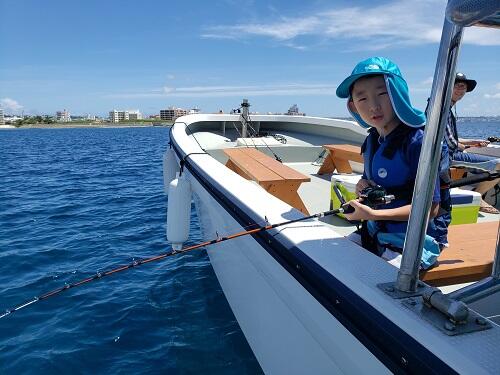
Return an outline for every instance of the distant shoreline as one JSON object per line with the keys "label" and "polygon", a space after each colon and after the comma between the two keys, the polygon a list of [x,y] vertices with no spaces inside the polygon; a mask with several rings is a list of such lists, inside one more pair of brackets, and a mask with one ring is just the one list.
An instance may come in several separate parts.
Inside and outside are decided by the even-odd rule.
{"label": "distant shoreline", "polygon": [[76,128],[133,128],[142,127],[146,128],[153,127],[169,127],[173,125],[171,124],[154,125],[151,123],[113,123],[95,123],[91,124],[85,123],[57,123],[53,124],[26,124],[15,128],[18,129],[28,129],[32,128],[43,129],[53,129]]}

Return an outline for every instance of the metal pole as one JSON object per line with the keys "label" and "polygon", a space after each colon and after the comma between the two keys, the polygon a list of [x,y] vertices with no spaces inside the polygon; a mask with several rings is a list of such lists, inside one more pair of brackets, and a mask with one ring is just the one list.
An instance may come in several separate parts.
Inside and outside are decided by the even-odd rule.
{"label": "metal pole", "polygon": [[492,273],[492,277],[496,279],[500,279],[500,227],[497,233],[496,250],[493,266]]}
{"label": "metal pole", "polygon": [[445,19],[434,77],[427,115],[427,121],[423,143],[419,160],[419,166],[415,182],[412,201],[412,208],[406,234],[402,260],[396,283],[396,288],[401,291],[410,293],[416,291],[418,280],[420,264],[427,225],[422,225],[428,222],[429,214],[441,152],[441,144],[450,106],[452,89],[454,84],[456,62],[462,37],[463,28],[455,25]]}
{"label": "metal pole", "polygon": [[243,101],[241,105],[242,107],[242,115],[243,119],[242,124],[242,138],[246,138],[247,136],[247,125],[249,110],[249,106],[248,101],[247,99],[243,99]]}

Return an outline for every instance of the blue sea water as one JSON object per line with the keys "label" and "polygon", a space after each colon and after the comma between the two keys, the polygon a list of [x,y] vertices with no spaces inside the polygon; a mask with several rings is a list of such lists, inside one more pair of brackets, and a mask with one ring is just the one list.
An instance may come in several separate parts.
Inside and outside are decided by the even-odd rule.
{"label": "blue sea water", "polygon": [[[0,310],[6,309],[53,289],[138,258],[144,258],[169,250],[165,234],[167,197],[163,194],[162,155],[168,144],[168,128],[151,128],[77,129],[21,129],[0,132]],[[245,339],[226,301],[204,249],[136,268],[93,282],[31,305],[0,320],[0,374],[107,374],[111,373],[130,374],[257,374],[262,372]],[[194,209],[189,244],[194,244],[202,239]]]}
{"label": "blue sea water", "polygon": [[[21,129],[0,132],[0,310],[9,308],[43,293],[118,265],[164,252],[169,249],[165,236],[166,202],[162,184],[162,155],[168,144],[168,128],[151,128],[77,129]],[[37,303],[0,320],[0,374],[90,373],[157,374],[258,374],[262,372],[245,339],[226,301],[211,267],[205,251],[201,250],[147,265],[111,276]],[[500,135],[500,122],[469,120],[458,122],[458,132],[462,137],[481,138]],[[202,241],[198,220],[193,209],[189,245]]]}
{"label": "blue sea water", "polygon": [[457,129],[459,136],[464,138],[481,139],[486,139],[489,137],[500,137],[500,118],[491,118],[486,117],[482,118],[459,118],[457,122]]}

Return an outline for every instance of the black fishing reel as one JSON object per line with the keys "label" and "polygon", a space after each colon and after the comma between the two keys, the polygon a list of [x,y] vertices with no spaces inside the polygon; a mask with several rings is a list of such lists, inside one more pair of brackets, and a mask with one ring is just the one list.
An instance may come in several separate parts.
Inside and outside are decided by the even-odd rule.
{"label": "black fishing reel", "polygon": [[[395,199],[395,195],[388,195],[386,191],[383,187],[379,185],[369,186],[360,192],[359,198],[362,198],[362,203],[372,208],[380,205],[387,204],[391,202]],[[348,214],[354,212],[354,208],[350,205],[348,205],[337,186],[334,183],[333,189],[339,200],[344,213]]]}
{"label": "black fishing reel", "polygon": [[387,204],[391,202],[395,199],[395,195],[388,195],[385,189],[379,185],[374,186],[369,186],[361,191],[359,197],[363,199],[362,203],[372,208],[381,205]]}
{"label": "black fishing reel", "polygon": [[491,136],[487,138],[488,141],[494,143],[500,143],[500,137]]}

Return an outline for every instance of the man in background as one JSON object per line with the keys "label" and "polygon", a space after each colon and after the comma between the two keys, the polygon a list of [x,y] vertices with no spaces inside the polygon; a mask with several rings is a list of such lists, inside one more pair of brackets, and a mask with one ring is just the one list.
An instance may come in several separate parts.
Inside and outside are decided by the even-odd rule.
{"label": "man in background", "polygon": [[[490,143],[485,140],[466,140],[458,137],[456,122],[456,113],[452,113],[456,103],[464,97],[467,92],[473,91],[477,84],[476,80],[468,79],[464,73],[457,73],[455,79],[452,95],[451,104],[447,121],[445,135],[450,155],[450,161],[452,166],[458,162],[479,163],[491,162],[491,170],[500,170],[500,160],[493,157],[471,153],[463,152],[470,147],[485,147]],[[482,195],[499,183],[500,179],[490,181],[484,181],[478,184],[475,190]],[[483,200],[481,200],[480,211],[490,213],[498,214],[500,212]]]}

